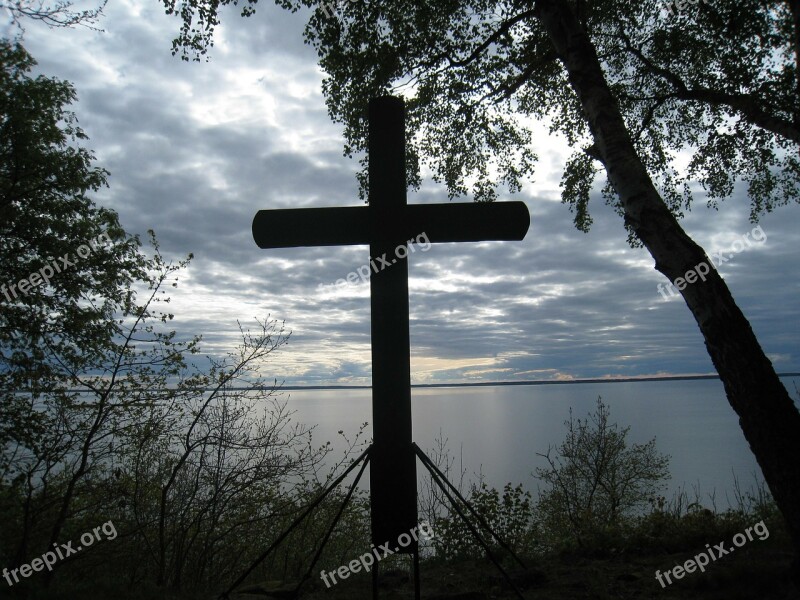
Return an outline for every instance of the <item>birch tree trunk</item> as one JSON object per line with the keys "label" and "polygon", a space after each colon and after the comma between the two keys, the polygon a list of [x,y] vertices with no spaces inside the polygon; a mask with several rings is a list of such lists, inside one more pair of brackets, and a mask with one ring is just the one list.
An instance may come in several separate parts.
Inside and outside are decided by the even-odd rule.
{"label": "birch tree trunk", "polygon": [[[681,292],[704,337],[706,348],[723,383],[730,404],[738,416],[740,425],[778,506],[784,516],[796,550],[800,555],[800,414],[761,347],[745,317],[734,301],[731,293],[702,248],[691,239],[668,209],[654,185],[632,142],[616,101],[609,88],[594,47],[566,0],[536,0],[536,16],[549,36],[577,94],[594,139],[594,155],[602,162],[622,204],[626,224],[630,226],[655,260],[655,268],[673,282],[703,262],[710,268],[705,280],[689,284]],[[796,560],[794,572],[796,580],[800,579],[800,566]]]}

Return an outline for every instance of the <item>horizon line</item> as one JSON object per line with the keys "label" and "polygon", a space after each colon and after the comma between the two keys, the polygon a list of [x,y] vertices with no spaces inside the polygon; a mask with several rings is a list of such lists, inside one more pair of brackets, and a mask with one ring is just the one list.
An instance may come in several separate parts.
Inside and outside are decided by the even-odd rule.
{"label": "horizon line", "polygon": [[[706,374],[704,375],[670,375],[609,378],[588,378],[557,380],[538,380],[502,381],[446,383],[421,383],[411,384],[410,388],[482,387],[502,386],[557,385],[597,383],[619,383],[665,381],[700,380],[719,380],[720,376],[716,374]],[[291,391],[318,390],[372,389],[372,385],[281,385],[247,387],[237,386],[225,387],[229,391],[262,391],[266,390],[277,391],[286,390]],[[777,373],[777,377],[800,377],[800,372],[788,372],[786,373]],[[89,389],[67,389],[59,391],[66,393],[72,393],[89,392]],[[29,393],[29,391],[0,390],[0,392],[23,393]],[[47,393],[55,390],[37,390],[41,393]],[[217,388],[205,388],[201,391],[209,391]],[[167,390],[177,389],[166,387]]]}
{"label": "horizon line", "polygon": [[[412,383],[410,388],[468,387],[512,386],[533,385],[552,385],[598,383],[619,383],[657,381],[703,380],[720,379],[719,374],[708,374],[704,375],[673,375],[607,378],[588,378],[557,380],[492,381],[486,382],[434,383]],[[357,385],[282,385],[276,389],[285,390],[366,389],[372,389],[372,385]],[[789,372],[787,373],[777,373],[777,377],[800,377],[800,372]],[[240,390],[252,389],[254,388],[240,388]]]}

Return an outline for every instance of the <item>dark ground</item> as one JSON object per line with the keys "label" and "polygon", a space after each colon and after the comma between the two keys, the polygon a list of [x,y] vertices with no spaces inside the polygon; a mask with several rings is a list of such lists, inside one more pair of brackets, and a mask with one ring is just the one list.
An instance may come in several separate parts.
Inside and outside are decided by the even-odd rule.
{"label": "dark ground", "polygon": [[[741,548],[739,553],[722,558],[708,566],[705,573],[691,573],[663,588],[654,577],[656,569],[664,571],[691,558],[691,554],[683,553],[639,556],[629,554],[596,558],[562,556],[538,561],[527,570],[508,568],[514,582],[520,588],[525,599],[550,600],[603,600],[646,599],[675,600],[689,598],[721,600],[800,600],[800,594],[791,586],[789,573],[792,555],[785,551],[752,546]],[[421,567],[421,589],[424,600],[504,600],[518,597],[491,563],[480,560],[469,560],[464,562],[445,564],[423,563]],[[328,589],[318,580],[307,583],[299,597],[305,600],[371,600],[371,575],[358,573]],[[381,578],[379,600],[411,600],[413,596],[409,570],[384,569]],[[278,591],[266,593],[270,585],[252,587],[245,593],[236,595],[234,600],[260,600],[293,598],[291,593]]]}

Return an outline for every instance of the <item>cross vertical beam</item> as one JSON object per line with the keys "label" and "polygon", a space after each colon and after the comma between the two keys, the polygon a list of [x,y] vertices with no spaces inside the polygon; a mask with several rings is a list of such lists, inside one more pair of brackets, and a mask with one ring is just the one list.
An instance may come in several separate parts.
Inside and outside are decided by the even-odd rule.
{"label": "cross vertical beam", "polygon": [[[393,264],[370,277],[371,301],[373,448],[370,471],[372,535],[375,547],[390,541],[394,551],[398,536],[404,533],[408,535],[417,524],[417,493],[416,460],[412,442],[408,280],[408,261],[404,252],[402,258],[397,256],[396,249],[408,240],[406,222],[405,122],[403,100],[393,97],[383,97],[370,100],[369,107],[368,173],[370,222],[373,235],[370,245],[370,259],[385,257]],[[400,551],[412,552],[417,548],[414,540]]]}

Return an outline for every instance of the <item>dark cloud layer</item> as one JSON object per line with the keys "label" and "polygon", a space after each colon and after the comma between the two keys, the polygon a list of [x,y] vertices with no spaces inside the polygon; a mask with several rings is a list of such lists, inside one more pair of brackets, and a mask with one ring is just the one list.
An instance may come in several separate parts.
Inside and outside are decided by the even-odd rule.
{"label": "dark cloud layer", "polygon": [[[203,332],[207,351],[224,352],[238,339],[237,318],[245,325],[270,314],[293,331],[291,343],[274,357],[269,375],[293,384],[366,384],[370,376],[368,283],[335,287],[333,283],[367,262],[367,247],[258,250],[250,234],[251,217],[261,208],[358,205],[354,161],[342,157],[341,127],[330,122],[319,90],[322,79],[313,50],[302,43],[303,16],[260,5],[257,16],[246,21],[227,13],[209,63],[185,63],[169,54],[178,21],[164,15],[159,2],[110,2],[101,33],[85,30],[49,30],[30,24],[25,41],[43,73],[73,81],[80,97],[75,109],[101,165],[111,170],[111,187],[98,195],[98,202],[118,210],[125,228],[138,234],[154,228],[165,253],[176,258],[192,252],[196,257],[172,298],[177,326],[185,335]],[[645,250],[628,248],[620,218],[598,198],[593,201],[595,224],[588,235],[574,229],[568,209],[558,201],[558,179],[566,150],[561,140],[538,135],[537,150],[542,159],[536,179],[522,195],[533,217],[530,232],[523,242],[439,245],[413,255],[410,264],[412,364],[414,382],[439,382],[544,379],[714,372],[700,335],[686,306],[679,299],[663,300],[656,288],[663,281]],[[800,371],[798,356],[798,206],[789,206],[765,217],[761,224],[768,241],[737,254],[720,269],[779,371]],[[751,230],[746,198],[740,193],[715,212],[699,203],[683,222],[690,234],[709,251],[723,249]],[[446,201],[441,189],[428,183],[408,200],[417,203]]]}

